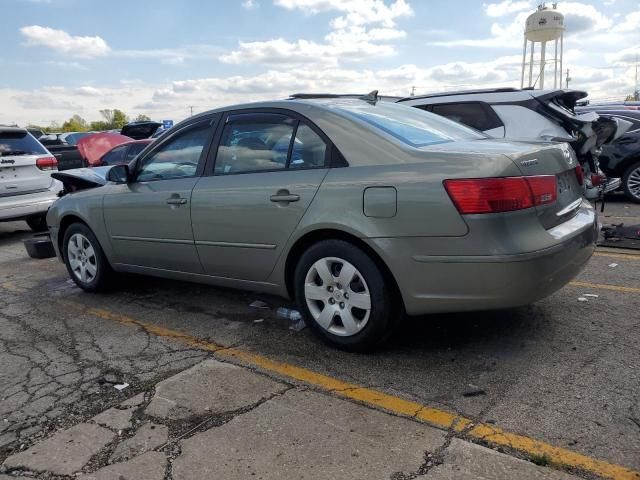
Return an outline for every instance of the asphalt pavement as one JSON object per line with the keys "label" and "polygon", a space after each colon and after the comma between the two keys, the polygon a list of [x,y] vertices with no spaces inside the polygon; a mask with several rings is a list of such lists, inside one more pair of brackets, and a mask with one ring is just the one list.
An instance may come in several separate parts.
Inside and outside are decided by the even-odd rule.
{"label": "asphalt pavement", "polygon": [[[0,225],[0,462],[64,429],[79,425],[137,393],[153,391],[156,384],[204,361],[218,348],[235,349],[371,390],[500,429],[637,472],[640,467],[640,252],[600,248],[576,281],[536,305],[507,311],[441,315],[408,319],[386,347],[373,354],[349,354],[325,347],[308,330],[292,331],[289,321],[276,317],[275,309],[284,304],[281,299],[193,284],[135,276],[124,277],[115,292],[97,295],[83,293],[70,281],[64,266],[55,259],[35,260],[28,257],[20,241],[31,236],[25,224],[15,222]],[[602,223],[640,223],[640,207],[616,197],[606,204]],[[194,426],[188,420],[171,419],[172,435]],[[248,306],[257,299],[267,302],[268,310]],[[273,409],[286,409],[287,398]],[[500,448],[511,455],[523,455]]]}

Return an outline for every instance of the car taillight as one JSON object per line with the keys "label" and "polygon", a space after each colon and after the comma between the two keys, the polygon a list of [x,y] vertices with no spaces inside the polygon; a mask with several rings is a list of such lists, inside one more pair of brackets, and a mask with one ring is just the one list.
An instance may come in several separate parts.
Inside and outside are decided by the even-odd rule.
{"label": "car taillight", "polygon": [[592,186],[599,186],[603,183],[603,179],[604,180],[602,176],[595,174],[591,174],[591,182]]}
{"label": "car taillight", "polygon": [[537,205],[543,205],[555,202],[557,198],[557,181],[555,176],[549,175],[539,176],[491,178],[444,180],[444,187],[458,210],[462,214],[477,214],[505,212],[530,208]]}
{"label": "car taillight", "polygon": [[41,170],[57,170],[57,167],[58,163],[56,158],[52,156],[50,157],[42,157],[37,159],[36,162],[36,166]]}
{"label": "car taillight", "polygon": [[579,185],[583,185],[584,181],[584,170],[582,166],[581,165],[577,165],[575,169],[576,176],[578,181]]}

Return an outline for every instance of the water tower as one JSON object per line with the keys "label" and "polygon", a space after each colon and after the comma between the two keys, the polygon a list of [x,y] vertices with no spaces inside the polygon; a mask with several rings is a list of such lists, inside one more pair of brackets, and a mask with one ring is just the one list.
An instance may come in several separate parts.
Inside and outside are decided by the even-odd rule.
{"label": "water tower", "polygon": [[[521,83],[521,88],[525,87],[525,74],[528,66],[528,87],[544,88],[546,67],[552,67],[554,74],[553,80],[554,88],[562,87],[562,79],[563,40],[564,32],[564,17],[556,8],[558,4],[554,3],[552,8],[548,8],[544,3],[539,5],[537,10],[527,18],[524,37]],[[553,60],[546,60],[546,43],[555,41],[554,55]],[[540,52],[539,57],[535,57],[536,44],[540,45]],[[530,42],[529,62],[527,64],[527,49]]]}

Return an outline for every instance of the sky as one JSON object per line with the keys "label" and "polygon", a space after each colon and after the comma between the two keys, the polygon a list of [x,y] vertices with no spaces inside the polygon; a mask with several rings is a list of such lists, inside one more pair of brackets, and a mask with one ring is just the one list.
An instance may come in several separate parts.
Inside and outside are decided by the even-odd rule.
{"label": "sky", "polygon": [[[472,88],[520,87],[524,21],[539,3],[525,0],[476,1],[467,0],[205,0],[0,0],[2,19],[0,43],[0,124],[45,125],[66,120],[75,113],[90,121],[100,119],[99,109],[119,108],[132,118],[142,113],[156,120],[171,119],[178,121],[194,113],[230,104],[282,98],[297,92],[319,92],[360,93],[378,89],[382,95],[405,95]],[[570,87],[586,90],[594,100],[623,98],[635,89],[635,65],[640,46],[640,0],[595,0],[591,2],[559,1],[557,9],[565,15],[565,69],[570,68]]]}

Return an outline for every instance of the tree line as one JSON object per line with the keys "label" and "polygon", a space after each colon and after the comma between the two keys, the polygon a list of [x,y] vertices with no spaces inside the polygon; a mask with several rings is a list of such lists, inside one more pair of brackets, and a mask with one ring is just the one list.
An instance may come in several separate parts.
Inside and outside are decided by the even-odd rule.
{"label": "tree line", "polygon": [[[49,126],[43,126],[31,124],[27,127],[39,129],[47,133],[70,132],[100,131],[109,130],[120,129],[126,124],[130,122],[129,118],[125,113],[118,109],[104,109],[99,111],[103,119],[101,120],[88,122],[78,114],[74,114],[71,118],[61,124],[57,122],[51,122]],[[139,114],[133,121],[147,121],[152,120],[147,115]]]}

